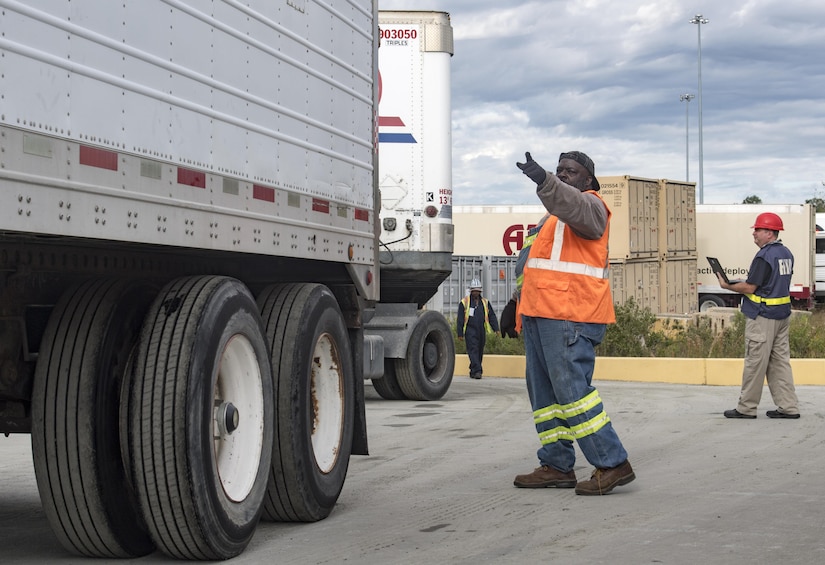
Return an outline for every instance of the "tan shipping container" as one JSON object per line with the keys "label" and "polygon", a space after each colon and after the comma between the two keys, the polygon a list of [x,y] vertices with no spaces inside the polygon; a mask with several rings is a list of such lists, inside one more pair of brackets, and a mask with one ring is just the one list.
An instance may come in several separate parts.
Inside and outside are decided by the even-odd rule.
{"label": "tan shipping container", "polygon": [[696,256],[696,216],[695,183],[662,179],[658,182],[660,187],[659,202],[660,207],[659,214],[659,253],[663,258]]}
{"label": "tan shipping container", "polygon": [[657,258],[659,246],[659,180],[627,176],[599,177],[600,193],[612,212],[609,245],[609,258],[619,260]]}
{"label": "tan shipping container", "polygon": [[660,308],[653,313],[681,314],[690,314],[698,311],[697,262],[697,256],[691,257],[680,257],[666,258],[659,261],[660,289]]}
{"label": "tan shipping container", "polygon": [[625,303],[632,297],[639,308],[646,308],[655,313],[659,312],[660,300],[660,272],[658,259],[610,260],[610,281],[613,304],[620,305]]}

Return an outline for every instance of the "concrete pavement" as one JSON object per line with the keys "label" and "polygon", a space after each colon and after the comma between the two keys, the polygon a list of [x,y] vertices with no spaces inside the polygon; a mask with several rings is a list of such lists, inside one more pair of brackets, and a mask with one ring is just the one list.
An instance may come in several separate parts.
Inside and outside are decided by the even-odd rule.
{"label": "concrete pavement", "polygon": [[[766,387],[757,420],[726,420],[721,411],[735,406],[739,387],[597,381],[607,411],[627,449],[638,479],[604,497],[577,497],[571,489],[517,489],[512,486],[514,476],[536,467],[535,451],[538,444],[522,379],[456,377],[449,393],[438,402],[396,402],[381,400],[367,384],[371,456],[352,458],[347,483],[331,517],[315,524],[261,524],[247,551],[231,562],[240,564],[285,563],[429,564],[554,562],[567,564],[746,564],[762,563],[805,564],[825,562],[825,540],[819,523],[825,509],[823,425],[825,418],[825,387],[798,386],[802,416],[800,420],[769,420],[763,413],[773,407]],[[5,542],[0,552],[0,563],[110,563],[67,556],[50,532],[38,500],[27,436],[0,437],[0,535]],[[575,471],[580,479],[588,478],[591,468],[580,454]],[[174,563],[156,553],[135,563]]]}

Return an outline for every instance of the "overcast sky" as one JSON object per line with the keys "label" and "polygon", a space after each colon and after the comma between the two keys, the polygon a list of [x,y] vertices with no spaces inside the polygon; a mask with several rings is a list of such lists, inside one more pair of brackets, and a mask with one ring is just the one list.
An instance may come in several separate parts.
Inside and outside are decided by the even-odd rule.
{"label": "overcast sky", "polygon": [[680,94],[698,95],[698,26],[688,22],[698,13],[710,21],[701,26],[702,60],[702,106],[705,204],[741,202],[748,195],[757,195],[766,203],[802,203],[812,197],[825,198],[825,4],[824,0],[730,0],[697,4],[678,0],[379,0],[380,10],[441,10],[450,13],[455,39],[455,54],[452,61],[453,183],[455,205],[508,204],[536,204],[534,185],[514,166],[527,149],[547,169],[554,171],[560,151],[581,150],[594,158],[597,176],[623,175],[684,180],[686,172],[686,105],[689,112],[690,181],[698,181],[698,98],[680,103]]}

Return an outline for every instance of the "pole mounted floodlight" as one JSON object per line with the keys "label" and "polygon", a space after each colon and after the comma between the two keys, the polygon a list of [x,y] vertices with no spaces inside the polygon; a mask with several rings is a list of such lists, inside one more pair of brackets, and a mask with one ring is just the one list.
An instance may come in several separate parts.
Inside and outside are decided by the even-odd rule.
{"label": "pole mounted floodlight", "polygon": [[689,110],[689,103],[696,95],[686,93],[681,95],[680,96],[680,102],[686,102],[686,142],[685,140],[686,148],[686,182],[689,182]]}
{"label": "pole mounted floodlight", "polygon": [[698,140],[699,162],[699,204],[703,203],[703,139],[702,116],[702,67],[701,62],[702,58],[701,37],[701,30],[702,24],[706,24],[710,22],[700,14],[698,14],[688,23],[696,24],[698,33]]}

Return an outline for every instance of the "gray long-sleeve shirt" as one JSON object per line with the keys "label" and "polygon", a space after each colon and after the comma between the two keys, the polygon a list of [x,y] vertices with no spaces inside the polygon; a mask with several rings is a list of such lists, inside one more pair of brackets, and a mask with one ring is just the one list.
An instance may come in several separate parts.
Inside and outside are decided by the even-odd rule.
{"label": "gray long-sleeve shirt", "polygon": [[608,218],[606,205],[600,198],[591,193],[586,193],[561,181],[556,175],[547,170],[547,176],[544,182],[537,187],[537,194],[542,203],[549,213],[558,217],[568,225],[576,235],[585,239],[593,240],[601,237],[607,227]]}

